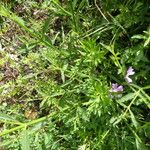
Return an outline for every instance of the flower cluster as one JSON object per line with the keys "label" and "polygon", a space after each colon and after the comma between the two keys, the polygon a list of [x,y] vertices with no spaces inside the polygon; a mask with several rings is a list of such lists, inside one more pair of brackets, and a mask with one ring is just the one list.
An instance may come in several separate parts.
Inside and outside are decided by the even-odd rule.
{"label": "flower cluster", "polygon": [[[131,67],[129,67],[125,76],[125,78],[126,82],[131,83],[132,83],[132,80],[129,76],[136,74],[135,73],[134,69]],[[122,85],[118,85],[117,83],[114,84],[113,82],[112,87],[110,91],[112,93],[122,92],[123,90],[123,86]]]}

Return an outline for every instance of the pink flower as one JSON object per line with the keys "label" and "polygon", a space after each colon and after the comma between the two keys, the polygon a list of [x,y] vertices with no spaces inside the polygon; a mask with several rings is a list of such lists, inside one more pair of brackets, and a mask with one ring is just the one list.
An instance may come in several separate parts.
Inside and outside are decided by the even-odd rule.
{"label": "pink flower", "polygon": [[132,79],[128,76],[132,75],[136,74],[135,73],[134,69],[131,67],[129,67],[127,71],[127,73],[125,77],[125,80],[129,83],[133,82],[132,81]]}
{"label": "pink flower", "polygon": [[111,88],[110,92],[122,92],[123,90],[123,86],[121,84],[120,86],[116,83],[117,84],[112,84],[112,88]]}

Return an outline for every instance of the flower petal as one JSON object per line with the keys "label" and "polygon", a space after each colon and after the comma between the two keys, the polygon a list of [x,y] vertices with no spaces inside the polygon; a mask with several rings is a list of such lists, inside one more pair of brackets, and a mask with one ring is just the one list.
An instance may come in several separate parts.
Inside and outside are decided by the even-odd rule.
{"label": "flower petal", "polygon": [[120,86],[116,83],[117,84],[112,84],[112,88],[108,91],[113,92],[122,92],[123,90],[123,86],[121,84]]}
{"label": "flower petal", "polygon": [[117,82],[115,85],[113,82],[112,87],[114,89],[118,87],[118,86]]}
{"label": "flower petal", "polygon": [[127,71],[127,75],[125,76],[134,75],[135,73],[135,72],[133,68],[131,67],[129,67]]}
{"label": "flower petal", "polygon": [[127,76],[126,75],[125,79],[128,83],[132,83],[132,79]]}
{"label": "flower petal", "polygon": [[122,86],[118,86],[117,90],[118,92],[123,91],[123,86],[121,85]]}

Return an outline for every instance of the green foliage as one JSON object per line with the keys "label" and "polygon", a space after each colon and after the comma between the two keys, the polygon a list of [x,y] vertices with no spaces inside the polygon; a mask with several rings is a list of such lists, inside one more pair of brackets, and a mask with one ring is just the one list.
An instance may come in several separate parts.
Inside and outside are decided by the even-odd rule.
{"label": "green foliage", "polygon": [[[0,85],[0,149],[3,148],[17,150],[44,150],[48,149],[55,150],[109,150],[148,150],[150,147],[150,115],[149,111],[150,107],[150,71],[149,67],[150,63],[149,51],[150,35],[150,30],[149,25],[150,21],[148,1],[144,0],[120,0],[105,0],[101,1],[95,0],[70,0],[66,1],[60,0],[30,0],[28,1],[22,0],[0,2]],[[134,68],[135,74],[131,76],[133,83],[127,83],[125,79],[126,73],[130,65]],[[111,93],[111,83],[117,83],[124,86],[123,92]]]}

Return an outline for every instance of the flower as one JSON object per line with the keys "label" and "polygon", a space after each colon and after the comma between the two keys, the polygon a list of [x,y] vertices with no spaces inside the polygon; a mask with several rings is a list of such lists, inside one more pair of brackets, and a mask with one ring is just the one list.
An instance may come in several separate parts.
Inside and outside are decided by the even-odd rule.
{"label": "flower", "polygon": [[116,83],[117,84],[112,84],[112,88],[111,88],[110,92],[122,92],[123,90],[123,86],[121,84],[120,86]]}
{"label": "flower", "polygon": [[127,71],[127,76],[132,75],[136,74],[135,73],[133,68],[131,67],[129,67]]}
{"label": "flower", "polygon": [[126,74],[125,79],[128,83],[131,83],[132,81],[132,79],[128,76],[132,75],[136,74],[135,73],[134,69],[131,67],[129,67]]}

